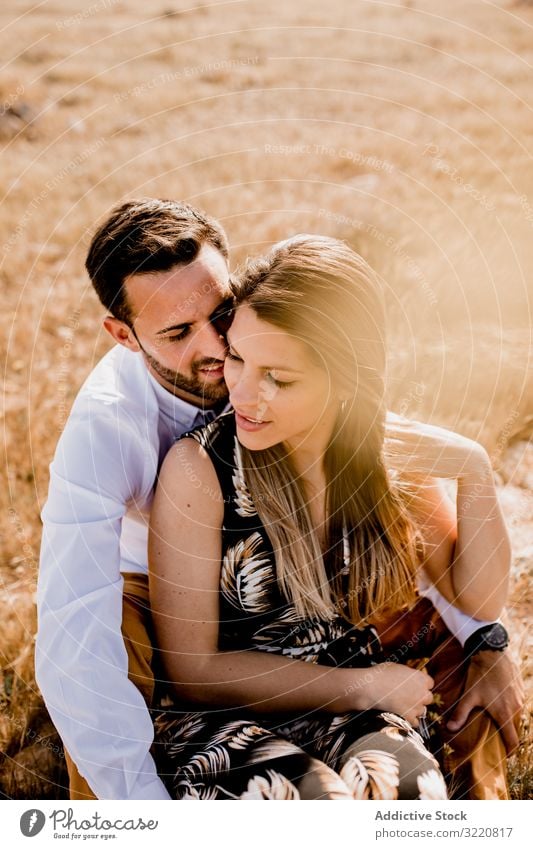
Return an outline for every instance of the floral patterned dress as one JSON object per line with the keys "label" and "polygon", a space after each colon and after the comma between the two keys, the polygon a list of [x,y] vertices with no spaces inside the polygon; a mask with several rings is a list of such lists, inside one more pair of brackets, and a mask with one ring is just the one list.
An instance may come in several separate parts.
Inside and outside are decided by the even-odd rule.
{"label": "floral patterned dress", "polygon": [[[445,783],[435,758],[429,753],[420,735],[404,719],[391,713],[374,711],[337,715],[321,710],[298,714],[260,714],[240,708],[189,710],[165,697],[155,721],[156,732],[155,753],[161,776],[175,799],[446,799]],[[214,465],[224,497],[223,554],[220,582],[219,650],[248,650],[265,652],[324,666],[364,667],[386,660],[374,627],[355,628],[342,618],[302,620],[277,587],[274,552],[245,483],[233,413],[229,413],[204,427],[183,436],[192,436],[206,449]]]}

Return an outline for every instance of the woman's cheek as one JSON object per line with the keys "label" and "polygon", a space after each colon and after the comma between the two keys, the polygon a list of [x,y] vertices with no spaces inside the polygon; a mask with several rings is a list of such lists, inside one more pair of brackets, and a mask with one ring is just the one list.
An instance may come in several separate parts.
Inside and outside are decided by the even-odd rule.
{"label": "woman's cheek", "polygon": [[235,375],[235,370],[230,360],[227,357],[224,362],[224,380],[229,390],[235,385],[236,376]]}

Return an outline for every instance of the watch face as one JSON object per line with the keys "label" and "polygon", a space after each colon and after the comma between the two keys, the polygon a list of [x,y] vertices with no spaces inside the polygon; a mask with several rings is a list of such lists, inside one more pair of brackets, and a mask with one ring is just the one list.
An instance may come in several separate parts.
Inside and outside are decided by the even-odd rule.
{"label": "watch face", "polygon": [[489,631],[484,634],[484,641],[490,646],[495,649],[506,648],[508,641],[508,636],[505,628],[500,623],[495,623]]}

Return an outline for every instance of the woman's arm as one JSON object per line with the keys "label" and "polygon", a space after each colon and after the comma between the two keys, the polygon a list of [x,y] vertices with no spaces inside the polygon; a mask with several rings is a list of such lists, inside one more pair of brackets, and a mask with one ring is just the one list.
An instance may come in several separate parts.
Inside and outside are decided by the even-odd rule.
{"label": "woman's arm", "polygon": [[384,664],[368,669],[348,669],[332,668],[274,656],[259,651],[223,652],[218,651],[219,611],[219,586],[221,563],[221,529],[223,518],[223,500],[215,470],[205,450],[192,439],[184,439],[172,448],[162,467],[152,510],[149,549],[151,604],[157,640],[168,677],[180,695],[193,702],[223,706],[247,706],[265,712],[321,709],[333,712],[378,708],[399,712],[415,725],[424,705],[430,703],[432,682],[427,674],[398,664]]}
{"label": "woman's arm", "polygon": [[[511,558],[511,548],[508,534],[498,501],[489,457],[481,446],[468,440],[471,447],[467,457],[457,451],[457,446],[436,446],[431,468],[433,475],[441,477],[455,477],[457,482],[457,502],[455,506],[448,496],[443,481],[427,476],[422,479],[419,475],[415,494],[410,505],[413,516],[419,525],[426,544],[425,571],[444,597],[468,615],[478,619],[491,620],[498,618],[506,602]],[[413,470],[417,465],[416,448],[412,447],[410,463]],[[449,474],[455,463],[457,475]]]}

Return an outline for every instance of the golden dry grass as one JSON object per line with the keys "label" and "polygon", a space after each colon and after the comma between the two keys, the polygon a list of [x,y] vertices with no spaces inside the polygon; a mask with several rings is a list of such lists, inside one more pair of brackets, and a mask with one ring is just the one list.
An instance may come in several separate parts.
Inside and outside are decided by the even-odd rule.
{"label": "golden dry grass", "polygon": [[[4,774],[15,775],[12,758],[26,750],[21,770],[27,781],[4,782],[4,792],[38,794],[30,747],[44,722],[39,757],[54,751],[32,678],[33,593],[40,536],[39,512],[46,496],[47,467],[70,404],[85,375],[109,345],[99,326],[101,311],[82,268],[93,225],[118,201],[136,195],[173,196],[189,200],[222,220],[231,239],[234,263],[278,238],[303,230],[345,237],[371,260],[390,288],[390,402],[393,409],[448,425],[482,441],[498,462],[510,438],[528,434],[533,414],[531,363],[531,262],[533,258],[533,205],[531,69],[533,50],[531,4],[502,0],[498,2],[340,0],[295,2],[167,0],[149,4],[136,0],[51,0],[41,3],[10,0],[0,9],[0,142],[2,146],[0,225],[4,386],[2,413],[6,482],[0,493],[2,636],[0,651]],[[527,570],[516,585],[511,612],[527,603]],[[58,774],[48,770],[50,785],[40,787],[51,796]]]}

